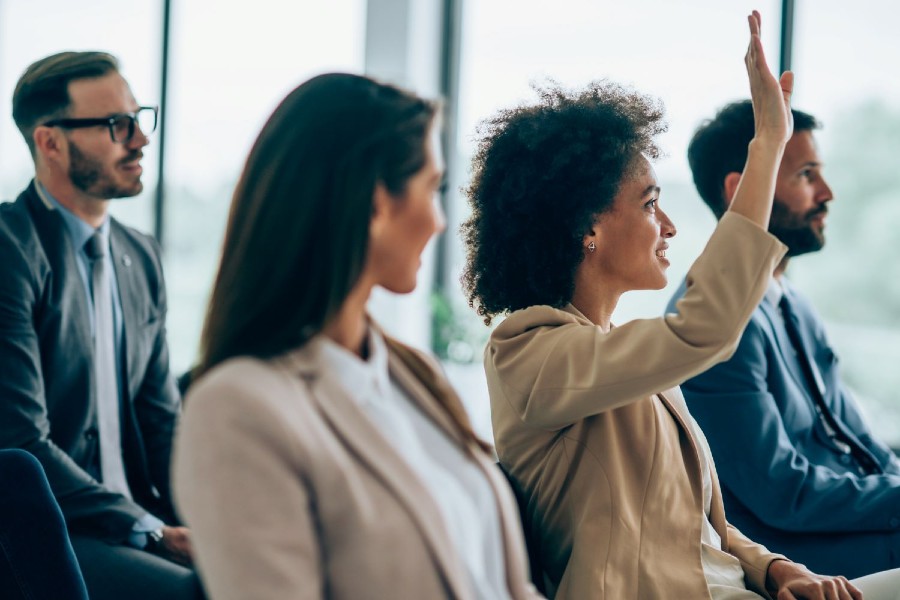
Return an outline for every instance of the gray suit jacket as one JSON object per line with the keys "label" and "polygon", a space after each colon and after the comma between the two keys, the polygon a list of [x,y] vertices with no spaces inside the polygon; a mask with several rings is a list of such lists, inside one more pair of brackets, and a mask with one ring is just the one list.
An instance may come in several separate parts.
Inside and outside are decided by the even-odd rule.
{"label": "gray suit jacket", "polygon": [[166,298],[158,247],[152,239],[111,219],[110,242],[122,304],[125,333],[125,395],[121,412],[123,453],[126,473],[134,501],[107,490],[86,472],[99,453],[90,324],[87,301],[67,230],[61,216],[39,198],[32,183],[13,203],[0,204],[0,258],[4,267],[0,283],[0,448],[23,448],[39,459],[71,530],[115,542],[124,541],[144,509],[170,522],[174,519],[169,490],[168,475],[173,431],[181,400],[169,371],[165,329]]}
{"label": "gray suit jacket", "polygon": [[[308,344],[271,361],[240,357],[222,364],[195,383],[186,398],[184,419],[179,427],[173,473],[177,503],[192,531],[197,565],[207,591],[215,600],[332,598],[337,599],[471,599],[466,575],[434,499],[412,469],[376,427],[355,400],[321,374],[327,366]],[[523,539],[514,498],[500,470],[480,448],[461,439],[435,397],[435,390],[453,402],[459,402],[431,358],[388,339],[390,373],[420,408],[480,466],[495,492],[503,539],[508,587],[512,599],[538,598],[528,579]]]}

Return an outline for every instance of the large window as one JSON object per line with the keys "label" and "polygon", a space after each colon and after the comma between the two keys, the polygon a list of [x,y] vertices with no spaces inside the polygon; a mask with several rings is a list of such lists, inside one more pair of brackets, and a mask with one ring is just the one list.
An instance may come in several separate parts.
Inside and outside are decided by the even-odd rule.
{"label": "large window", "polygon": [[820,252],[794,259],[789,267],[788,276],[811,297],[827,322],[831,341],[840,358],[843,375],[868,414],[870,423],[882,439],[900,448],[900,405],[895,392],[900,388],[900,370],[896,366],[900,344],[900,272],[893,257],[896,244],[896,224],[900,219],[900,201],[895,180],[900,163],[900,80],[890,75],[900,61],[900,47],[897,43],[895,23],[900,14],[900,6],[887,0],[873,0],[856,6],[837,0],[804,0],[797,3],[794,66],[798,76],[794,105],[815,115],[825,125],[816,135],[825,165],[823,172],[834,192],[826,230],[827,244]]}
{"label": "large window", "polygon": [[167,129],[165,231],[165,264],[169,293],[169,338],[174,372],[182,372],[194,363],[208,294],[215,271],[232,191],[255,137],[280,100],[299,83],[313,75],[333,70],[362,72],[364,53],[365,0],[333,0],[329,2],[284,2],[280,0],[258,0],[254,2],[223,2],[212,5],[194,2],[176,2],[172,20],[172,42]]}
{"label": "large window", "polygon": [[[0,200],[12,200],[23,190],[34,175],[34,166],[27,148],[12,119],[11,99],[16,82],[30,63],[53,53],[66,50],[104,50],[118,56],[122,70],[139,104],[156,104],[159,100],[161,29],[161,0],[134,0],[124,5],[120,0],[92,0],[88,2],[72,2],[68,0],[0,0],[0,166]],[[152,230],[152,209],[157,177],[158,154],[153,138],[144,152],[144,192],[137,197],[113,202],[112,213],[127,224],[148,232]]]}
{"label": "large window", "polygon": [[[722,2],[710,0],[692,2],[689,16],[681,4],[661,0],[630,3],[612,0],[584,0],[550,3],[540,0],[467,1],[463,24],[459,129],[457,160],[467,166],[474,149],[474,134],[478,122],[501,108],[534,99],[529,84],[551,78],[573,88],[593,80],[607,78],[663,99],[670,130],[659,140],[667,155],[654,165],[662,188],[661,203],[679,229],[668,253],[672,264],[667,290],[656,292],[632,292],[621,299],[614,321],[621,322],[638,317],[654,317],[662,314],[669,298],[709,236],[716,221],[694,190],[686,158],[686,147],[695,128],[725,103],[748,96],[749,92],[743,58],[749,36],[745,16],[756,7],[763,13],[763,39],[769,62],[778,68],[780,19],[780,2]],[[447,302],[456,308],[457,330],[467,332],[472,351],[458,353],[475,358],[472,367],[451,364],[448,369],[469,405],[479,431],[489,435],[490,427],[487,394],[481,367],[481,345],[487,332],[462,299],[457,281],[464,260],[456,229],[469,212],[464,199],[459,195],[452,204],[450,234],[454,236],[448,290],[454,294]],[[463,186],[470,173],[464,168],[455,187]]]}

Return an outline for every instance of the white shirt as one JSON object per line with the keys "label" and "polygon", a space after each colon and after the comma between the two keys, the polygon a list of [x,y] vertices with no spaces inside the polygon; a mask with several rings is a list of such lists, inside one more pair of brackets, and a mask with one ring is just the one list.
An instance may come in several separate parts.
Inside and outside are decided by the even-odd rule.
{"label": "white shirt", "polygon": [[388,368],[388,352],[383,338],[370,327],[368,335],[369,360],[365,361],[324,336],[318,337],[322,359],[330,368],[325,370],[362,408],[385,437],[418,476],[440,509],[446,529],[468,574],[473,597],[485,600],[501,600],[510,598],[507,584],[502,534],[495,494],[483,472],[467,453],[416,406],[390,376]]}
{"label": "white shirt", "polygon": [[666,392],[666,396],[675,406],[684,419],[690,424],[699,452],[703,489],[704,516],[701,532],[701,561],[710,594],[713,600],[758,600],[760,596],[746,588],[744,580],[744,573],[739,560],[734,556],[722,550],[722,540],[713,527],[709,517],[711,508],[712,486],[711,466],[713,462],[711,452],[704,434],[689,412],[679,387]]}

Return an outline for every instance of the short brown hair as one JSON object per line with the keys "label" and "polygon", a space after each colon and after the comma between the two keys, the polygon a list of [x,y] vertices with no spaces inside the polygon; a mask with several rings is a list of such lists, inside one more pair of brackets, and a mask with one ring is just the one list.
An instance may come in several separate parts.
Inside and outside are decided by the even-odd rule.
{"label": "short brown hair", "polygon": [[31,64],[18,81],[12,99],[14,121],[25,139],[31,153],[35,155],[33,136],[34,129],[43,121],[64,116],[71,102],[68,87],[72,81],[100,77],[119,70],[118,60],[109,53],[97,51],[65,51],[41,59]]}

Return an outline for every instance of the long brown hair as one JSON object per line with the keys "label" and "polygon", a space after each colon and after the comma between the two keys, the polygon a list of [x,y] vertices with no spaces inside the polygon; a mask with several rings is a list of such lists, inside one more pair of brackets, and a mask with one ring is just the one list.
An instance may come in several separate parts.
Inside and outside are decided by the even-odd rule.
{"label": "long brown hair", "polygon": [[[395,196],[403,195],[408,180],[426,164],[426,140],[438,109],[435,103],[365,77],[346,74],[327,74],[311,79],[291,92],[270,117],[252,148],[234,194],[221,259],[202,334],[201,362],[191,377],[197,377],[229,358],[245,355],[266,359],[299,347],[316,334],[334,317],[360,276],[365,260],[375,184],[380,182]],[[474,433],[460,401],[448,386],[436,384],[426,365],[410,351],[392,347],[435,396],[465,439],[488,448]]]}
{"label": "long brown hair", "polygon": [[228,358],[244,355],[266,358],[297,348],[318,332],[337,312],[361,274],[365,259],[375,183],[380,181],[393,195],[403,194],[407,180],[426,164],[425,142],[437,109],[434,104],[397,88],[360,76],[345,74],[325,74],[303,83],[285,98],[265,124],[250,153],[233,197],[220,263],[201,338],[201,362],[194,375],[200,375]]}

